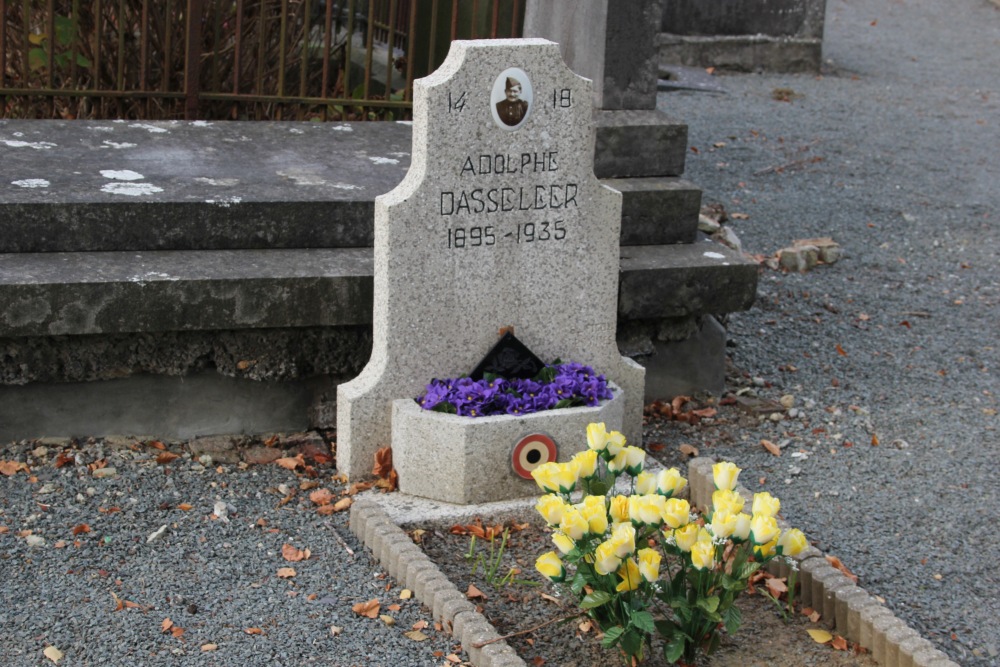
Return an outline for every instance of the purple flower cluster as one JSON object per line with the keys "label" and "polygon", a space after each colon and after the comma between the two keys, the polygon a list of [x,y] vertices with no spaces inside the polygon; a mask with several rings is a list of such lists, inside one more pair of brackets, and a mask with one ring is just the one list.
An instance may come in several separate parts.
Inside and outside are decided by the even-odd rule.
{"label": "purple flower cluster", "polygon": [[433,379],[426,387],[426,393],[416,400],[425,409],[473,417],[503,415],[520,415],[558,408],[580,406],[595,406],[602,400],[612,398],[605,375],[598,375],[591,367],[576,363],[547,365],[538,375],[530,379],[507,379],[489,375],[477,381],[467,377],[443,380]]}

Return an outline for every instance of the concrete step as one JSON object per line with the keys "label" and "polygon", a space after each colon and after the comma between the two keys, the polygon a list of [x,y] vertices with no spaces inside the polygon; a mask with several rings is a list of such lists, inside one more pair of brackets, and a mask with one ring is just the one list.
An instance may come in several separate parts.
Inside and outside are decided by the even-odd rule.
{"label": "concrete step", "polygon": [[600,110],[595,112],[596,141],[594,171],[598,178],[635,178],[659,176],[681,176],[684,172],[687,144],[688,126],[657,110]]}
{"label": "concrete step", "polygon": [[[261,249],[278,248],[360,248],[373,246],[374,198],[394,188],[404,178],[410,163],[411,127],[401,123],[243,123],[0,121],[0,253]],[[647,146],[659,136],[667,146],[656,151],[657,159],[644,160],[661,180],[640,179],[642,183],[608,182],[624,193],[622,244],[690,242],[697,223],[696,187],[674,178],[682,170],[687,128],[668,120],[665,126],[651,126],[650,112],[601,112],[598,117],[627,124],[597,131],[609,150],[624,150],[635,163],[635,141]],[[623,160],[612,155],[605,171],[617,176],[615,165]]]}
{"label": "concrete step", "polygon": [[[112,333],[346,326],[371,323],[373,259],[371,248],[326,249],[226,250],[76,253],[0,253],[0,337],[106,334]],[[751,307],[757,282],[757,266],[726,247],[706,241],[693,244],[622,247],[621,252],[619,319],[644,319],[730,312]]]}

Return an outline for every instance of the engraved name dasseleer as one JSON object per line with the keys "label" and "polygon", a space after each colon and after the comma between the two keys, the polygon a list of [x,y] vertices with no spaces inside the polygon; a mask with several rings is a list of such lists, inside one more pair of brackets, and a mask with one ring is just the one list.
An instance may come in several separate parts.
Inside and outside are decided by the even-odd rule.
{"label": "engraved name dasseleer", "polygon": [[[530,210],[561,209],[580,206],[577,201],[578,185],[574,183],[552,184],[512,187],[476,188],[471,190],[443,191],[440,196],[440,214],[444,216],[463,213],[501,213]],[[484,154],[466,157],[462,164],[461,175],[482,176],[550,172],[556,171],[558,167],[556,159],[557,151],[536,153],[504,154]]]}

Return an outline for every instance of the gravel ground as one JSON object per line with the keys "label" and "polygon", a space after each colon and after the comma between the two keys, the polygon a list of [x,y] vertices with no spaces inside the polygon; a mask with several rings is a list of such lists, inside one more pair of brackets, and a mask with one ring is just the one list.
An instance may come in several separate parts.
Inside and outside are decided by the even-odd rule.
{"label": "gravel ground", "polygon": [[[24,445],[0,449],[0,461],[19,461],[31,467],[0,478],[0,573],[5,603],[0,609],[0,663],[6,667],[52,664],[42,656],[50,646],[64,653],[60,666],[113,665],[260,665],[415,666],[439,665],[456,650],[449,634],[425,627],[426,640],[415,641],[404,635],[417,623],[431,621],[430,612],[414,599],[402,600],[400,588],[388,578],[347,528],[347,512],[320,515],[309,494],[327,488],[338,500],[346,490],[330,465],[313,465],[314,476],[277,465],[203,465],[177,444],[168,449],[184,455],[166,464],[155,461],[164,451],[134,441],[118,448],[94,442],[75,447]],[[358,616],[352,606],[377,599],[384,619]],[[284,556],[284,545],[311,552],[306,559],[291,561]],[[77,460],[57,466],[64,451]]]}
{"label": "gravel ground", "polygon": [[[753,430],[718,427],[662,430],[667,462],[679,458],[672,448],[680,435],[707,455],[738,461],[752,491],[761,478],[782,498],[784,514],[861,575],[861,585],[884,598],[895,613],[963,665],[1000,665],[1000,540],[990,526],[1000,501],[997,425],[1000,355],[997,337],[1000,290],[996,269],[1000,204],[1000,10],[985,0],[828,0],[824,75],[737,75],[716,77],[726,94],[674,92],[659,95],[660,108],[690,124],[687,177],[705,189],[705,200],[748,217],[729,221],[748,253],[770,254],[798,239],[830,236],[846,250],[842,261],[802,274],[762,272],[756,307],[729,320],[733,362],[765,398],[793,395],[803,416]],[[788,444],[779,459],[759,447],[761,437]]]}

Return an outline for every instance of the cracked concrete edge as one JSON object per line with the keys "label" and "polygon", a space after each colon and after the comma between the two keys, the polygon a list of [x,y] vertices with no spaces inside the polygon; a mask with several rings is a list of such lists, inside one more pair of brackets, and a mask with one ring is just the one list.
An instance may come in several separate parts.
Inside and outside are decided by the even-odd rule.
{"label": "cracked concrete edge", "polygon": [[[460,641],[471,663],[476,667],[528,667],[525,663],[487,620],[428,557],[420,549],[414,550],[412,540],[388,515],[380,506],[370,499],[361,498],[355,501],[350,508],[349,526],[352,532],[372,553],[389,574],[412,590],[415,597],[431,610],[433,619]],[[484,642],[492,642],[483,646],[476,646]]]}
{"label": "cracked concrete edge", "polygon": [[[961,667],[945,654],[894,615],[887,607],[838,570],[830,566],[822,552],[811,547],[793,559],[799,572],[800,602],[820,612],[822,622],[846,638],[870,651],[874,661],[886,667]],[[710,507],[714,484],[712,470],[713,458],[699,457],[688,461],[688,484],[691,491],[691,504],[704,510]],[[787,576],[791,567],[780,559],[774,559],[768,565],[768,571],[778,576]],[[736,490],[745,497],[752,500],[753,494],[740,485]],[[778,521],[784,531],[788,525]]]}

